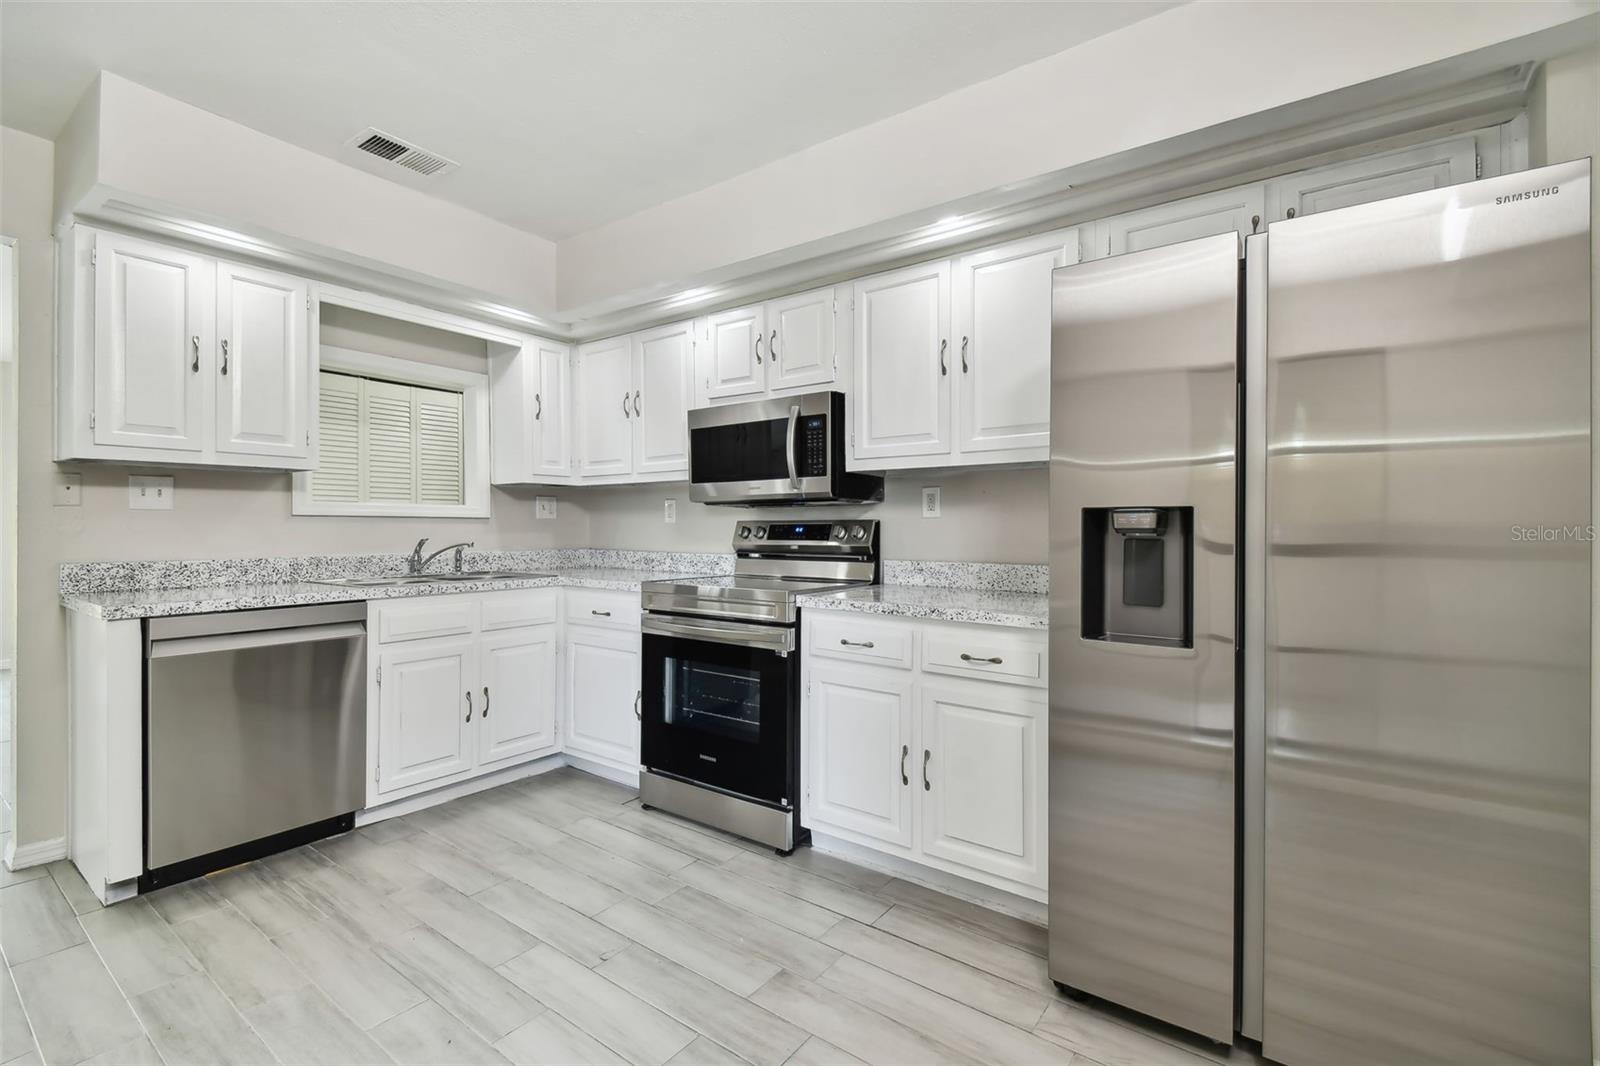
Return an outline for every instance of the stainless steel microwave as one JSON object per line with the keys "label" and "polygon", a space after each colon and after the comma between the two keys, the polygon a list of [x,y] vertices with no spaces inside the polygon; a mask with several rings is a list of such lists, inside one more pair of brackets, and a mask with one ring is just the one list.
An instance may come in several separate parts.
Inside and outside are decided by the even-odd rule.
{"label": "stainless steel microwave", "polygon": [[883,499],[883,477],[845,471],[845,395],[840,392],[823,391],[787,397],[695,409],[688,412],[690,499],[708,504],[755,505],[874,502]]}

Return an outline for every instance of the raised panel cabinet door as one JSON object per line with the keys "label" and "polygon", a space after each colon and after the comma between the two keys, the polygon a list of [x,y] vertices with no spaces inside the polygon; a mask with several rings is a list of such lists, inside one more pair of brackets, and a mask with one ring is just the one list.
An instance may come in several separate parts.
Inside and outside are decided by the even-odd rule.
{"label": "raised panel cabinet door", "polygon": [[960,258],[954,269],[954,326],[952,333],[960,426],[958,449],[961,453],[1049,447],[1052,271],[1078,259],[1076,230],[1019,241]]}
{"label": "raised panel cabinet door", "polygon": [[812,665],[807,700],[808,824],[829,826],[907,848],[913,845],[913,788],[915,772],[912,731],[914,711],[912,682],[906,674],[884,670]]}
{"label": "raised panel cabinet door", "polygon": [[1252,184],[1201,195],[1105,219],[1096,224],[1098,246],[1095,251],[1097,257],[1162,246],[1227,232],[1237,232],[1243,237],[1259,231],[1265,225],[1264,185]]}
{"label": "raised panel cabinet door", "polygon": [[1475,139],[1468,136],[1301,172],[1267,182],[1266,201],[1268,219],[1274,221],[1472,181],[1477,175],[1478,151]]}
{"label": "raised panel cabinet door", "polygon": [[1043,696],[1008,686],[974,683],[923,687],[916,788],[922,802],[921,849],[926,854],[1035,887],[1044,887],[1046,878],[1046,703]]}
{"label": "raised panel cabinet door", "polygon": [[632,412],[634,419],[634,473],[641,474],[688,471],[687,412],[692,405],[692,379],[694,348],[694,322],[684,322],[651,329],[634,335],[634,391],[632,395]]}
{"label": "raised panel cabinet door", "polygon": [[770,301],[766,306],[769,360],[768,386],[773,391],[826,386],[835,382],[837,370],[837,333],[835,290],[830,287]]}
{"label": "raised panel cabinet door", "polygon": [[387,792],[455,775],[471,769],[475,760],[473,742],[482,700],[476,690],[476,641],[469,637],[414,642],[381,651],[379,663],[379,745],[378,792]]}
{"label": "raised panel cabinet door", "polygon": [[546,624],[485,634],[479,641],[479,694],[482,698],[477,729],[479,766],[526,757],[556,748],[556,625]]}
{"label": "raised panel cabinet door", "polygon": [[300,278],[221,261],[216,269],[217,349],[215,356],[216,411],[216,450],[225,453],[302,458],[310,453],[310,410],[309,387],[311,376],[308,312],[309,284]]}
{"label": "raised panel cabinet door", "polygon": [[861,459],[950,454],[952,441],[950,412],[952,353],[949,342],[950,262],[939,261],[857,281],[854,294],[854,457]]}
{"label": "raised panel cabinet door", "polygon": [[572,460],[569,373],[571,353],[567,346],[538,340],[535,350],[533,413],[534,468],[537,475],[566,477],[572,473]]}
{"label": "raised panel cabinet door", "polygon": [[94,439],[97,444],[200,452],[207,446],[206,400],[213,364],[215,268],[211,259],[120,235],[97,233],[94,251],[94,370],[95,384]]}
{"label": "raised panel cabinet door", "polygon": [[567,629],[564,680],[568,719],[564,747],[567,751],[603,759],[621,767],[638,770],[640,743],[640,638],[637,632],[622,632],[575,625]]}
{"label": "raised panel cabinet door", "polygon": [[725,311],[709,316],[706,322],[704,351],[700,354],[701,376],[707,401],[728,397],[761,395],[766,386],[770,356],[770,339],[767,334],[763,309],[760,305]]}
{"label": "raised panel cabinet door", "polygon": [[583,475],[609,475],[630,473],[633,463],[632,357],[629,337],[623,336],[581,345],[576,356],[576,428],[578,435],[579,473]]}

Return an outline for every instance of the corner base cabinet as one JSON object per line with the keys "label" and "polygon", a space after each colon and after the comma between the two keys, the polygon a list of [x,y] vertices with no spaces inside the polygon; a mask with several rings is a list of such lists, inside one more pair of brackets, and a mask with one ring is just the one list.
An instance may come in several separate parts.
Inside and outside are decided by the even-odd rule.
{"label": "corner base cabinet", "polygon": [[892,620],[847,612],[811,611],[805,619],[802,742],[805,781],[804,822],[812,830],[1037,900],[1046,898],[1047,685],[1044,634],[999,627]]}
{"label": "corner base cabinet", "polygon": [[567,753],[637,775],[640,764],[641,678],[641,643],[638,594],[629,593],[568,592],[563,685],[565,715],[563,747]]}

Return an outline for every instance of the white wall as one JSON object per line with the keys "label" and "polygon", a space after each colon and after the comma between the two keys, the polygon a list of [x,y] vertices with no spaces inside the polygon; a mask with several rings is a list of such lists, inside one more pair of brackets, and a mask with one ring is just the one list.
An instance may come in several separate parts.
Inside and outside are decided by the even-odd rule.
{"label": "white wall", "polygon": [[817,145],[729,180],[559,242],[558,303],[564,315],[714,279],[722,271],[866,227],[1037,179],[1251,116],[1260,129],[1231,129],[1231,141],[1271,128],[1264,113],[1326,94],[1554,27],[1593,10],[1576,3],[1195,3],[1182,6]]}

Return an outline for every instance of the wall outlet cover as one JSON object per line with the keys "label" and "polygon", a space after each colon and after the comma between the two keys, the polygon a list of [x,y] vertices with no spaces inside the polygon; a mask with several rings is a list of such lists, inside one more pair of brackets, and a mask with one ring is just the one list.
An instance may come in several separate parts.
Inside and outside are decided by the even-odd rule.
{"label": "wall outlet cover", "polygon": [[82,487],[81,474],[77,473],[58,473],[54,480],[54,506],[81,506]]}
{"label": "wall outlet cover", "polygon": [[941,516],[941,489],[937,487],[923,487],[922,495],[921,518],[936,518]]}
{"label": "wall outlet cover", "polygon": [[557,498],[549,496],[536,496],[536,520],[553,519],[557,518]]}
{"label": "wall outlet cover", "polygon": [[131,475],[129,479],[129,509],[171,510],[174,505],[174,478],[170,476],[145,476]]}
{"label": "wall outlet cover", "polygon": [[664,501],[664,522],[667,524],[675,524],[677,512],[676,506],[677,500],[669,498]]}

